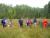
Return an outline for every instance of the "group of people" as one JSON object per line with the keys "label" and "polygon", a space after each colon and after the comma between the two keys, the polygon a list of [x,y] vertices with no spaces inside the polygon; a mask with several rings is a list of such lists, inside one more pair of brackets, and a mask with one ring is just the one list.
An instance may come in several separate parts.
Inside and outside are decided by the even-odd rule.
{"label": "group of people", "polygon": [[[40,21],[37,21],[36,17],[32,20],[27,18],[25,21],[26,21],[26,25],[29,26],[31,26],[33,23],[35,27],[38,25],[41,27],[46,28],[48,24],[48,20],[47,19],[43,19],[43,20],[39,22]],[[3,28],[7,26],[8,22],[7,19],[3,18],[5,19],[2,19],[1,24],[2,22]],[[18,21],[20,27],[23,27],[23,19],[21,17]],[[10,20],[10,27],[12,27],[13,23],[12,24],[12,20]],[[8,24],[8,26],[9,26],[9,25]]]}
{"label": "group of people", "polygon": [[[27,26],[31,26],[34,22],[35,27],[36,26],[37,20],[35,17],[33,22],[30,18],[27,18],[25,21]],[[23,19],[21,17],[18,22],[21,28],[23,25]]]}
{"label": "group of people", "polygon": [[[31,26],[32,24],[36,27],[37,26],[41,26],[39,27],[46,28],[48,25],[48,20],[47,19],[43,19],[39,21],[36,19],[36,17],[32,20],[27,18],[26,23],[27,26]],[[19,19],[19,24],[21,28],[23,25],[23,20],[21,19]]]}

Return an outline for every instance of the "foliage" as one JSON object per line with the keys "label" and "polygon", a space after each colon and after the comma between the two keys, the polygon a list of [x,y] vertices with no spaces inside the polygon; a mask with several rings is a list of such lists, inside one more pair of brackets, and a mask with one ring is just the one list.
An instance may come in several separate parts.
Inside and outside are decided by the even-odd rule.
{"label": "foliage", "polygon": [[43,7],[45,8],[40,8],[30,7],[26,5],[17,5],[13,7],[12,6],[8,6],[4,4],[0,4],[0,18],[2,18],[6,17],[11,19],[14,18],[21,18],[22,17],[27,18],[25,17],[33,18],[35,15],[37,18],[42,17],[50,18],[50,2]]}

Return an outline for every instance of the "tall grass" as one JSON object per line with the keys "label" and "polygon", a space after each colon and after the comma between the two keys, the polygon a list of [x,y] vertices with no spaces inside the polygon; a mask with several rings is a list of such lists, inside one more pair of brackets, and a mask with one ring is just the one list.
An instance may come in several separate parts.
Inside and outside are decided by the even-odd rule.
{"label": "tall grass", "polygon": [[41,27],[41,29],[38,27],[35,28],[34,26],[30,27],[20,28],[13,27],[13,28],[8,27],[4,28],[0,28],[0,38],[50,38],[50,29],[42,29]]}

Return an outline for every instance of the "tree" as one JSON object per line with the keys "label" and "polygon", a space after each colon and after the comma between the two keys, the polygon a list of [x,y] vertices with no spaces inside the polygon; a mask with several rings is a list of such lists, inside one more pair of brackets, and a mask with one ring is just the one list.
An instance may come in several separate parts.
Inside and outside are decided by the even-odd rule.
{"label": "tree", "polygon": [[48,7],[48,18],[50,18],[50,2],[49,0]]}

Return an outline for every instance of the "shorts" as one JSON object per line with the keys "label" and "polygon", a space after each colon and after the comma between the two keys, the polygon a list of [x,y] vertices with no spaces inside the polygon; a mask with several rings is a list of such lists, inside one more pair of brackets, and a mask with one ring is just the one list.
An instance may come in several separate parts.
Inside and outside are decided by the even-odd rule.
{"label": "shorts", "polygon": [[36,23],[34,23],[34,26],[36,26]]}

